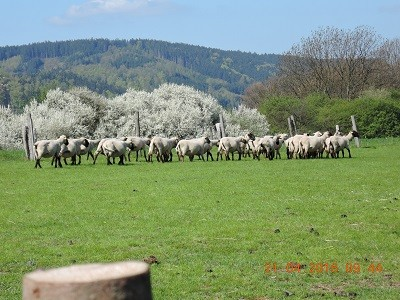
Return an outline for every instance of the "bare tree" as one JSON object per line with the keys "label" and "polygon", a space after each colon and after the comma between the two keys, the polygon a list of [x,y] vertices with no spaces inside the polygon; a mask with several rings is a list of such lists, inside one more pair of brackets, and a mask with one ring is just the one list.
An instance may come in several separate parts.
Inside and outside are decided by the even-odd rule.
{"label": "bare tree", "polygon": [[400,88],[400,38],[396,38],[398,39],[388,40],[383,44],[379,50],[379,62],[378,71],[375,76],[376,87],[383,88]]}
{"label": "bare tree", "polygon": [[290,93],[300,97],[302,97],[312,92],[321,92],[326,94],[330,97],[354,98],[369,85],[372,75],[377,68],[377,63],[378,51],[382,45],[381,38],[373,31],[367,27],[358,27],[353,30],[346,30],[330,27],[326,27],[314,32],[310,37],[302,39],[300,43],[295,45],[288,51],[284,55],[280,67],[280,76],[286,78],[285,82]]}

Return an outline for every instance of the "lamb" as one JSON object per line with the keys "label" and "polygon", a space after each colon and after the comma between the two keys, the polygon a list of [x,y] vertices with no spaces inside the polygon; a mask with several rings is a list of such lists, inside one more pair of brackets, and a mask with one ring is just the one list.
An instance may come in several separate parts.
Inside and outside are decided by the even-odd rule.
{"label": "lamb", "polygon": [[152,162],[152,155],[156,155],[158,161],[160,162],[172,161],[172,149],[177,146],[179,139],[175,137],[171,138],[153,137],[150,143],[150,144],[148,152],[148,162]]}
{"label": "lamb", "polygon": [[341,152],[342,150],[342,157],[344,157],[344,149],[347,149],[349,157],[350,158],[351,158],[351,154],[349,146],[351,140],[355,137],[359,137],[359,133],[357,131],[353,130],[348,133],[348,135],[344,136],[335,135],[330,138],[330,142],[331,156],[335,158],[338,158],[340,150]]}
{"label": "lamb", "polygon": [[238,160],[241,160],[241,157],[243,153],[243,151],[240,143],[242,143],[247,144],[250,139],[255,137],[253,136],[255,135],[249,134],[250,135],[235,137],[224,137],[220,139],[219,146],[217,153],[217,162],[220,156],[222,160],[222,154],[224,151],[226,160],[230,160],[229,155],[231,152],[232,156],[232,160],[234,160],[234,152],[238,152],[239,156]]}
{"label": "lamb", "polygon": [[104,139],[100,142],[95,154],[95,158],[93,164],[95,164],[97,157],[100,153],[102,153],[106,156],[107,160],[107,165],[111,165],[112,163],[110,159],[111,158],[119,157],[120,159],[118,164],[120,165],[124,165],[124,157],[127,150],[129,148],[132,150],[134,146],[132,142],[130,141],[123,141],[119,139],[113,138],[109,139]]}
{"label": "lamb", "polygon": [[[69,139],[69,141],[68,145],[62,145],[61,149],[60,154],[64,159],[64,163],[67,165],[66,157],[67,158],[71,158],[71,162],[72,166],[77,164],[76,159],[77,156],[81,156],[80,155],[82,145],[83,147],[87,147],[89,146],[89,142],[86,138],[82,137],[81,138],[75,139]],[[79,164],[80,162],[80,157],[79,158]]]}
{"label": "lamb", "polygon": [[324,149],[324,143],[327,138],[331,136],[331,133],[328,131],[324,132],[320,137],[320,133],[318,132],[313,136],[304,136],[300,139],[299,144],[299,148],[303,158],[317,157],[321,157],[323,153]]}
{"label": "lamb", "polygon": [[176,147],[176,151],[178,156],[178,160],[184,162],[184,158],[185,156],[189,156],[190,161],[193,161],[195,155],[199,156],[203,161],[205,161],[203,155],[205,151],[205,144],[210,144],[210,141],[208,137],[201,137],[203,138],[191,139],[187,140],[183,139],[178,142]]}
{"label": "lamb", "polygon": [[57,140],[40,140],[34,143],[35,153],[35,158],[36,162],[35,164],[35,168],[40,167],[38,168],[42,168],[41,164],[40,163],[41,158],[53,158],[55,162],[55,167],[56,169],[58,165],[61,169],[62,166],[60,157],[61,145],[68,145],[68,140],[66,136],[65,135],[61,135]]}

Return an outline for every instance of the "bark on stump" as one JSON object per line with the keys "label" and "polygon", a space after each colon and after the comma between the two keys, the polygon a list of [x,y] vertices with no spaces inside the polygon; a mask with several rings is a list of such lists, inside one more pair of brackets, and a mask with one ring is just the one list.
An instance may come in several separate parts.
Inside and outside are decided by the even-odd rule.
{"label": "bark on stump", "polygon": [[152,300],[149,265],[147,263],[135,261],[136,262],[122,262],[106,264],[96,264],[76,265],[68,267],[46,270],[39,270],[25,275],[23,279],[23,300],[29,300],[37,299],[48,300],[75,300],[79,299],[114,300],[131,299]]}

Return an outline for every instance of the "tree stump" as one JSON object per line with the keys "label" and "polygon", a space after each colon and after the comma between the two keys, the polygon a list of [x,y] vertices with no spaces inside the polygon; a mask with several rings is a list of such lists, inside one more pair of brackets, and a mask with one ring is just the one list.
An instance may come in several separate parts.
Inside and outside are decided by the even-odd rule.
{"label": "tree stump", "polygon": [[105,264],[95,264],[75,265],[67,267],[45,270],[39,270],[26,274],[23,279],[23,300],[29,300],[37,299],[48,300],[84,300],[88,299],[99,300],[115,300],[130,299],[151,300],[152,296],[151,289],[149,264],[142,262],[133,261],[129,262],[121,262]]}

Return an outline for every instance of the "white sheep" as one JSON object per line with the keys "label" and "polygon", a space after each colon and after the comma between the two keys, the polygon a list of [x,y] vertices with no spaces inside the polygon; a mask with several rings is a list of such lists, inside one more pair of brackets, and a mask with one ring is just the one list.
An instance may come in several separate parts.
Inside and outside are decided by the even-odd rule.
{"label": "white sheep", "polygon": [[276,146],[279,145],[279,138],[280,137],[276,136],[267,135],[260,139],[258,144],[257,147],[257,157],[259,161],[260,157],[260,156],[263,152],[266,155],[264,156],[270,160],[274,159],[275,153]]}
{"label": "white sheep", "polygon": [[220,139],[219,146],[217,153],[217,162],[221,156],[221,160],[222,158],[222,153],[226,154],[225,155],[225,159],[228,160],[230,159],[229,155],[231,152],[232,156],[232,160],[234,160],[234,152],[238,152],[239,156],[238,160],[242,160],[241,159],[243,152],[243,148],[240,143],[246,144],[250,139],[248,136],[247,138],[244,136],[240,136],[238,137],[224,137]]}
{"label": "white sheep", "polygon": [[[67,163],[66,158],[71,158],[71,162],[72,166],[77,164],[76,157],[81,155],[80,154],[82,145],[83,147],[87,147],[89,146],[89,142],[86,138],[82,137],[81,138],[75,139],[69,139],[69,141],[68,145],[62,145],[60,153],[61,157],[64,158],[64,162],[67,166]],[[79,161],[80,163],[80,159],[79,157]]]}
{"label": "white sheep", "polygon": [[158,137],[157,136],[152,138],[149,148],[148,153],[148,162],[152,162],[152,155],[156,155],[158,161],[160,162],[172,161],[172,149],[175,148],[179,140],[177,137],[169,138]]}
{"label": "white sheep", "polygon": [[355,137],[359,137],[359,136],[358,132],[353,130],[348,133],[348,135],[344,136],[335,135],[330,138],[330,145],[331,153],[332,157],[338,158],[340,150],[342,153],[342,157],[344,157],[344,149],[347,149],[349,157],[350,158],[351,158],[351,154],[349,144],[350,146],[350,141]]}
{"label": "white sheep", "polygon": [[281,157],[280,150],[283,145],[285,142],[289,137],[289,135],[285,133],[281,133],[283,134],[279,134],[275,137],[277,138],[277,143],[274,144],[275,152],[275,157],[281,159]]}
{"label": "white sheep", "polygon": [[206,156],[207,162],[210,156],[211,158],[211,160],[214,161],[211,151],[214,145],[215,146],[219,147],[219,139],[214,139],[210,140],[210,143],[205,143],[204,146],[204,153],[208,154]]}
{"label": "white sheep", "polygon": [[194,156],[199,156],[205,162],[203,154],[205,153],[205,144],[210,144],[210,141],[208,137],[201,137],[203,138],[189,139],[190,140],[183,139],[178,142],[176,147],[177,157],[178,155],[178,160],[184,162],[184,156],[188,156],[191,162],[192,160],[193,162]]}
{"label": "white sheep", "polygon": [[139,151],[143,151],[146,162],[147,160],[146,151],[146,147],[150,145],[151,139],[146,137],[147,138],[137,137],[131,137],[129,136],[124,139],[128,141],[132,141],[132,142],[134,146],[132,150],[128,149],[128,161],[132,161],[130,159],[131,152],[134,151],[136,152],[136,161],[138,161]]}
{"label": "white sheep", "polygon": [[322,134],[321,136],[319,131],[318,132],[312,136],[304,136],[300,139],[299,144],[299,150],[303,158],[320,157],[322,156],[324,149],[324,143],[327,138],[331,136],[331,132],[327,131]]}
{"label": "white sheep", "polygon": [[110,159],[111,158],[119,157],[120,159],[118,163],[120,165],[124,165],[124,157],[126,152],[128,148],[133,149],[133,143],[130,141],[124,141],[120,139],[112,138],[108,139],[105,139],[101,140],[95,154],[95,158],[93,164],[95,164],[97,157],[100,153],[102,153],[106,156],[107,160],[107,165],[113,164],[112,163]]}
{"label": "white sheep", "polygon": [[57,140],[40,140],[34,143],[35,153],[35,158],[36,162],[35,164],[35,168],[40,167],[38,168],[42,168],[40,162],[41,158],[53,158],[53,159],[55,163],[55,167],[59,166],[61,168],[62,166],[60,157],[61,145],[68,145],[68,140],[66,136],[65,135],[61,135]]}

